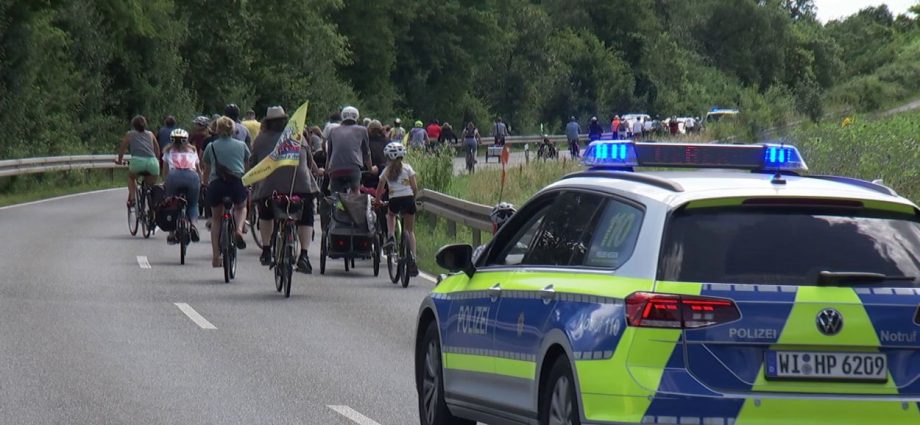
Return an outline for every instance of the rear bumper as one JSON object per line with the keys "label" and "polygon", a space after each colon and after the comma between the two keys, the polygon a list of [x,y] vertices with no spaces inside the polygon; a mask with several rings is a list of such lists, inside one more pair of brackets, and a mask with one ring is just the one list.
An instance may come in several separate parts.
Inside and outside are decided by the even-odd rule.
{"label": "rear bumper", "polygon": [[622,406],[630,404],[611,396],[602,396],[610,399],[608,404],[595,397],[586,407],[584,423],[597,425],[644,424],[745,425],[779,425],[798,424],[821,425],[857,425],[879,423],[904,425],[920,423],[920,407],[916,401],[872,400],[840,397],[832,398],[799,397],[745,398],[681,397],[654,396],[642,415],[633,410],[633,417],[626,417],[621,409],[605,409],[604,406]]}

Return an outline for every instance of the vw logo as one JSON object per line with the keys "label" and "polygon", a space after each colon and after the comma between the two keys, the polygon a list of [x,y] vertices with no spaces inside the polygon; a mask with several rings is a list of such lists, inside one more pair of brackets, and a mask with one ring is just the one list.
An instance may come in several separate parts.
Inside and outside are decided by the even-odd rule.
{"label": "vw logo", "polygon": [[821,311],[817,316],[816,323],[819,331],[825,335],[832,336],[839,333],[843,326],[843,316],[836,310],[832,308],[828,308]]}

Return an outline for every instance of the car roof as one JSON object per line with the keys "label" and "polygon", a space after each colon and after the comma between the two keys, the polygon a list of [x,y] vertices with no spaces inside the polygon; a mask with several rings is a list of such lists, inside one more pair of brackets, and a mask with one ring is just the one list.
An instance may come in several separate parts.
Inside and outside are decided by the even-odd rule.
{"label": "car roof", "polygon": [[665,205],[670,208],[676,208],[692,201],[725,198],[772,197],[818,197],[822,198],[888,202],[918,208],[910,201],[897,195],[891,190],[883,186],[860,180],[842,177],[782,175],[785,184],[776,184],[772,182],[774,175],[766,173],[753,173],[749,171],[708,169],[701,171],[657,171],[645,172],[605,171],[577,173],[547,187],[549,189],[569,186],[587,189],[597,189],[635,199],[640,198]]}

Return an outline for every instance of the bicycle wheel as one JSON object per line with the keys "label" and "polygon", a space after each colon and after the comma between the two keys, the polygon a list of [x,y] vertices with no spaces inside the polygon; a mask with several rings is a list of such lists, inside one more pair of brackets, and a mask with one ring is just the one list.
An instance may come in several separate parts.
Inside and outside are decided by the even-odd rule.
{"label": "bicycle wheel", "polygon": [[325,274],[326,267],[327,253],[327,241],[326,232],[324,231],[321,237],[320,252],[320,275]]}
{"label": "bicycle wheel", "polygon": [[373,243],[373,272],[375,277],[378,277],[379,275],[381,260],[381,247],[382,245],[379,234],[374,237]]}
{"label": "bicycle wheel", "polygon": [[232,240],[232,229],[229,225],[231,221],[224,219],[222,223],[220,237],[220,244],[223,268],[225,283],[229,283],[232,277],[231,274],[232,260],[231,256]]}
{"label": "bicycle wheel", "polygon": [[282,273],[284,276],[283,281],[284,297],[289,299],[291,290],[294,258],[293,247],[291,244],[286,244],[284,251],[284,259],[282,265]]}
{"label": "bicycle wheel", "polygon": [[187,248],[189,241],[189,236],[190,232],[189,225],[187,218],[184,218],[185,210],[180,211],[181,216],[174,236],[178,239],[180,247],[180,264],[184,265],[185,263]]}
{"label": "bicycle wheel", "polygon": [[273,271],[275,286],[276,291],[280,293],[283,288],[283,276],[281,271],[282,255],[282,251],[281,247],[283,246],[281,232],[277,230],[273,232],[272,241],[272,259],[273,263],[271,267]]}
{"label": "bicycle wheel", "polygon": [[136,236],[138,228],[140,221],[137,212],[136,201],[134,205],[127,207],[128,225],[129,232],[132,236]]}
{"label": "bicycle wheel", "polygon": [[253,239],[257,247],[260,249],[262,248],[262,244],[260,230],[260,223],[258,209],[255,205],[252,205],[249,212],[248,217],[249,224],[248,226]]}
{"label": "bicycle wheel", "polygon": [[410,274],[408,270],[408,263],[410,259],[409,250],[409,246],[406,234],[402,231],[400,243],[400,253],[399,270],[402,286],[404,288],[408,287],[410,278]]}
{"label": "bicycle wheel", "polygon": [[394,284],[398,283],[400,279],[400,268],[399,266],[400,260],[399,256],[400,248],[399,244],[401,239],[401,222],[397,219],[395,233],[396,245],[389,249],[387,253],[387,264],[388,272],[391,282]]}
{"label": "bicycle wheel", "polygon": [[235,231],[236,227],[235,222],[232,218],[229,222],[230,231],[227,233],[232,236],[229,238],[230,244],[229,252],[230,252],[231,263],[230,272],[230,276],[231,280],[235,279],[237,268],[237,259],[238,249],[237,249],[234,237],[231,235],[235,235]]}
{"label": "bicycle wheel", "polygon": [[149,229],[149,225],[147,201],[147,195],[145,186],[141,186],[140,194],[136,203],[137,213],[140,220],[141,233],[144,238],[149,238],[151,234],[151,230]]}

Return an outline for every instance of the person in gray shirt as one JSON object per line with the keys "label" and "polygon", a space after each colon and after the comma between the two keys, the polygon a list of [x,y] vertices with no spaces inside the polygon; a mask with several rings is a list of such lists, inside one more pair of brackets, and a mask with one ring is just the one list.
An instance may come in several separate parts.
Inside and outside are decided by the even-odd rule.
{"label": "person in gray shirt", "polygon": [[342,109],[342,121],[341,125],[332,129],[329,134],[327,151],[328,155],[327,169],[332,192],[343,192],[347,191],[358,192],[361,178],[361,171],[363,167],[376,174],[376,170],[371,161],[369,146],[369,136],[366,128],[357,124],[359,113],[357,109],[349,106]]}

